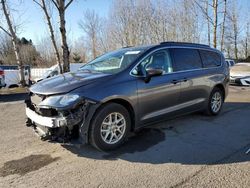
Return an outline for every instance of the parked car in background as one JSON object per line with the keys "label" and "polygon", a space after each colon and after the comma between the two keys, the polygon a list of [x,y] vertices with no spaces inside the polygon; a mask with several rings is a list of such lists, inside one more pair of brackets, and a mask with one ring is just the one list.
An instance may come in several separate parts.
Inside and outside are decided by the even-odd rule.
{"label": "parked car in background", "polygon": [[75,136],[79,136],[82,142],[91,144],[98,149],[103,150],[111,150],[120,146],[126,139],[129,132],[134,131],[151,124],[181,115],[197,111],[203,111],[210,115],[218,115],[222,109],[223,103],[228,93],[229,75],[229,69],[221,52],[206,45],[188,43],[168,42],[164,42],[157,45],[124,48],[111,52],[105,54],[82,66],[78,72],[72,73],[67,73],[44,80],[34,85],[30,89],[30,99],[26,100],[26,104],[27,126],[31,126],[44,139],[61,140],[65,141]]}
{"label": "parked car in background", "polygon": [[[55,66],[50,67],[42,76],[34,79],[35,82],[39,82],[45,79],[50,78],[59,74],[60,70],[59,72],[59,66],[57,65],[53,65]],[[78,70],[82,65],[83,67],[83,64],[81,63],[70,63],[70,72],[74,72]]]}
{"label": "parked car in background", "polygon": [[234,66],[235,65],[235,61],[231,59],[225,59],[225,61],[229,67],[230,68]]}
{"label": "parked car in background", "polygon": [[[0,68],[4,70],[5,76],[5,83],[7,88],[18,87],[20,85],[20,81],[19,70],[17,65],[0,65]],[[28,65],[24,65],[24,72],[25,82],[27,86],[31,84],[31,83],[30,76],[31,78],[30,70],[30,66]]]}
{"label": "parked car in background", "polygon": [[239,63],[235,65],[230,71],[230,84],[235,85],[250,86],[250,63]]}
{"label": "parked car in background", "polygon": [[5,75],[4,70],[0,68],[0,90],[3,86],[4,88],[6,84],[5,83]]}

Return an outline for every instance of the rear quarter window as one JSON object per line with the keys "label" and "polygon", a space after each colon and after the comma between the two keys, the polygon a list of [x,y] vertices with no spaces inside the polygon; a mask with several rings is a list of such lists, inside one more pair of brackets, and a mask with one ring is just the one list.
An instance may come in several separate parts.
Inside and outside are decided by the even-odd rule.
{"label": "rear quarter window", "polygon": [[204,67],[205,68],[216,67],[221,65],[221,55],[215,52],[204,50],[200,50],[200,52],[202,60]]}
{"label": "rear quarter window", "polygon": [[177,49],[172,49],[172,52],[174,60],[174,71],[180,71],[189,70],[198,69],[202,68],[202,64],[199,52],[198,50],[194,49],[176,48]]}

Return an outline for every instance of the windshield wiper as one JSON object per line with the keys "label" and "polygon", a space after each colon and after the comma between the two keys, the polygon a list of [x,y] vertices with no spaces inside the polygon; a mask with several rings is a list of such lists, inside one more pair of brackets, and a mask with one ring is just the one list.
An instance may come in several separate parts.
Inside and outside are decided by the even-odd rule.
{"label": "windshield wiper", "polygon": [[84,71],[90,73],[93,71],[89,69],[81,69],[79,70],[83,72]]}

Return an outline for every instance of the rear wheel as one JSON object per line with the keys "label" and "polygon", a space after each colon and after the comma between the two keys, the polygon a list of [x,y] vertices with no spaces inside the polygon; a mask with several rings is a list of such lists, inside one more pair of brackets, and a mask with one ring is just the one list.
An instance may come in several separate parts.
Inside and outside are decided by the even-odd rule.
{"label": "rear wheel", "polygon": [[206,110],[206,114],[209,115],[218,115],[220,112],[222,108],[224,102],[224,98],[223,93],[220,88],[214,88],[212,92],[211,93],[208,103],[207,109]]}
{"label": "rear wheel", "polygon": [[128,112],[126,108],[121,105],[114,103],[111,103],[107,104],[98,111],[94,117],[92,123],[91,122],[90,137],[90,141],[93,146],[100,150],[112,150],[120,146],[125,140],[127,136],[131,126],[131,120]]}

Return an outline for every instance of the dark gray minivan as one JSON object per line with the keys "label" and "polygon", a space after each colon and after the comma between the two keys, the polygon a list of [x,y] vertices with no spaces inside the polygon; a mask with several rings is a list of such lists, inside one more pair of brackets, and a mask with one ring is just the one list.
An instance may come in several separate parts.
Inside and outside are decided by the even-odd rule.
{"label": "dark gray minivan", "polygon": [[124,142],[129,132],[137,130],[150,124],[185,114],[197,111],[203,111],[210,115],[217,115],[221,111],[223,103],[228,92],[229,76],[229,69],[221,52],[206,45],[188,43],[168,42],[164,42],[157,45],[123,48],[103,55],[95,59],[82,67],[80,71],[67,73],[44,80],[34,85],[30,89],[30,97],[26,102],[27,126],[32,126],[34,129],[44,140],[49,139],[59,141],[68,141],[73,137],[77,137],[84,143],[90,143],[95,147],[101,150],[110,150],[118,147]]}

